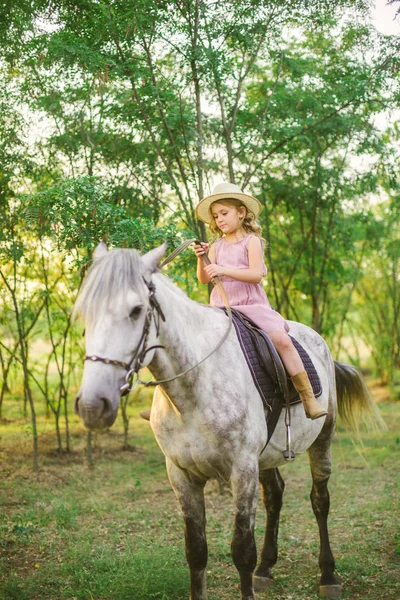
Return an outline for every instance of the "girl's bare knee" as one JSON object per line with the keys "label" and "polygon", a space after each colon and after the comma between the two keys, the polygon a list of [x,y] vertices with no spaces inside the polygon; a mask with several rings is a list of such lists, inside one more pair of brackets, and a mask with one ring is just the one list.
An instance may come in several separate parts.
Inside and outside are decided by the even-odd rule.
{"label": "girl's bare knee", "polygon": [[274,345],[278,351],[283,352],[290,349],[292,347],[292,343],[291,340],[287,334],[282,332],[271,332],[269,335]]}

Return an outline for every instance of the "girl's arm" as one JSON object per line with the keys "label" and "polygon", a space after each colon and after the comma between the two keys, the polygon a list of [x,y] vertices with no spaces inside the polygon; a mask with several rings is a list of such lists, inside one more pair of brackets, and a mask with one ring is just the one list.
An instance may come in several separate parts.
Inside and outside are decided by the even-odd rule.
{"label": "girl's arm", "polygon": [[213,264],[215,260],[215,251],[214,246],[209,247],[209,244],[202,242],[201,246],[197,245],[194,246],[194,250],[198,259],[197,266],[197,276],[200,283],[204,284],[208,284],[211,280],[211,276],[209,276],[205,270],[205,265],[202,257],[204,253],[208,253],[208,257]]}
{"label": "girl's arm", "polygon": [[[255,236],[250,239],[248,247],[249,268],[245,269],[237,269],[229,267],[225,267],[215,264],[211,264],[203,268],[210,279],[217,275],[224,275],[243,282],[250,283],[259,283],[263,276],[263,258],[262,241],[257,237]],[[210,260],[213,260],[210,251]]]}

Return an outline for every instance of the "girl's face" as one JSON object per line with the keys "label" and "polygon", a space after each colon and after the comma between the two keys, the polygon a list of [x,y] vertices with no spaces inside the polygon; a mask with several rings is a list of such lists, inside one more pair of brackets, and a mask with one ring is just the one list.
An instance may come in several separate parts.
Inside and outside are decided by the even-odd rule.
{"label": "girl's face", "polygon": [[211,213],[215,221],[216,226],[226,235],[234,233],[240,229],[244,218],[246,209],[243,207],[236,208],[235,206],[218,202],[214,202],[211,207]]}

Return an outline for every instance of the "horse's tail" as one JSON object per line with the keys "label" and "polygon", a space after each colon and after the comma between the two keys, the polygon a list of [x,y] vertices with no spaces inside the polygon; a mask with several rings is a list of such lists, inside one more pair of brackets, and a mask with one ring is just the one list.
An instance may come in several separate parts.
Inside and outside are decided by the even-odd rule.
{"label": "horse's tail", "polygon": [[386,431],[387,427],[374,401],[362,376],[354,366],[337,362],[335,361],[335,370],[338,410],[343,425],[358,434],[361,426],[370,431]]}

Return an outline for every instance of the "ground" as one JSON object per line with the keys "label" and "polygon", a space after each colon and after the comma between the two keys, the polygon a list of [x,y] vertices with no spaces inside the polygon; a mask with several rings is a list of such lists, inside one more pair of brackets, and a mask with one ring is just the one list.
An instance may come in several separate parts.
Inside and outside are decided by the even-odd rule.
{"label": "ground", "polygon": [[[181,516],[165,472],[164,459],[155,442],[148,424],[137,416],[145,403],[131,406],[130,450],[122,450],[122,425],[119,420],[112,431],[95,439],[93,470],[88,467],[85,454],[86,436],[79,423],[73,422],[72,454],[59,455],[55,450],[56,443],[52,425],[40,420],[40,472],[34,475],[31,468],[29,424],[15,419],[1,425],[0,435],[1,483],[0,512],[0,600],[187,600],[189,595]],[[380,434],[364,434],[357,443],[339,426],[333,446],[334,471],[329,485],[331,496],[330,529],[332,549],[336,558],[337,572],[343,581],[343,599],[400,600],[399,478],[398,474],[400,403],[389,403],[381,396],[380,409],[390,430]],[[311,482],[307,459],[306,454],[280,470],[287,484],[281,521],[278,564],[274,570],[275,587],[259,597],[274,600],[308,600],[318,597],[318,533],[309,500]],[[239,600],[238,576],[229,555],[233,520],[231,496],[213,480],[206,487],[207,525],[209,548],[208,583],[210,600]],[[265,517],[260,499],[256,527],[257,547],[261,548]]]}

